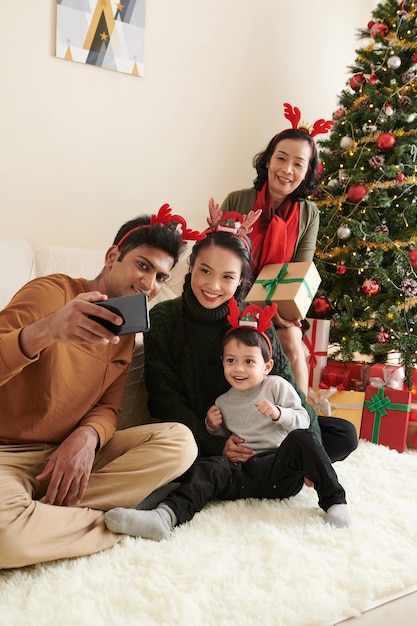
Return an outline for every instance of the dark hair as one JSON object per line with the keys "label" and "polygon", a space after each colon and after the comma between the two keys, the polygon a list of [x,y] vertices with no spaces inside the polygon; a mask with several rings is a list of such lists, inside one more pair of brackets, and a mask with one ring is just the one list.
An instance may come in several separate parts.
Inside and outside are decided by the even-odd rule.
{"label": "dark hair", "polygon": [[315,191],[318,183],[317,168],[318,164],[317,151],[313,138],[305,131],[298,129],[287,129],[276,135],[272,138],[264,151],[257,154],[253,160],[253,165],[257,172],[257,176],[254,181],[254,188],[259,192],[268,178],[268,165],[278,143],[285,139],[291,139],[305,141],[310,145],[312,154],[308,166],[307,173],[305,179],[290,195],[293,200],[304,199]]}
{"label": "dark hair", "polygon": [[214,246],[220,247],[229,250],[239,257],[242,263],[241,282],[234,295],[235,299],[239,302],[243,300],[250,288],[252,283],[252,277],[250,267],[251,260],[250,245],[249,239],[245,236],[245,242],[239,237],[223,231],[217,231],[213,232],[208,232],[205,238],[196,242],[193,247],[189,259],[189,266],[193,267],[197,258],[201,251],[209,247]]}
{"label": "dark hair", "polygon": [[225,347],[231,339],[236,339],[236,341],[242,343],[247,346],[254,347],[259,347],[261,351],[263,359],[266,363],[272,358],[270,348],[264,336],[260,332],[249,327],[237,327],[239,328],[234,328],[227,332],[222,341],[222,354],[223,356]]}
{"label": "dark hair", "polygon": [[140,226],[147,226],[133,231],[124,239],[119,247],[121,253],[117,261],[122,261],[125,255],[132,250],[140,246],[147,246],[164,250],[170,256],[174,259],[174,266],[177,262],[180,254],[185,248],[185,244],[182,240],[180,234],[159,223],[150,226],[151,217],[148,215],[143,215],[135,218],[123,224],[117,233],[112,245],[118,245],[118,242],[130,231]]}

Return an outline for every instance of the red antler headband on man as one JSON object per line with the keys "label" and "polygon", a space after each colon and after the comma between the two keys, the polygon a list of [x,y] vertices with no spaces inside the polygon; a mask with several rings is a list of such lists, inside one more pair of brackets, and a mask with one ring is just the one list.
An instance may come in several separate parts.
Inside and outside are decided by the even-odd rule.
{"label": "red antler headband on man", "polygon": [[162,224],[174,232],[177,232],[182,241],[199,240],[206,237],[206,233],[192,230],[187,227],[185,219],[181,215],[172,214],[172,210],[168,204],[164,204],[160,208],[157,215],[152,215],[149,224],[140,225],[133,228],[123,235],[115,245],[119,247],[131,234],[143,228],[147,228],[157,224]]}
{"label": "red antler headband on man", "polygon": [[272,348],[271,343],[265,331],[272,326],[272,320],[277,310],[277,304],[268,305],[263,308],[253,304],[245,307],[241,313],[235,297],[229,301],[229,315],[227,316],[227,320],[232,328],[227,332],[240,327],[249,327],[258,332],[263,336],[267,343],[269,348],[271,359],[272,357]]}

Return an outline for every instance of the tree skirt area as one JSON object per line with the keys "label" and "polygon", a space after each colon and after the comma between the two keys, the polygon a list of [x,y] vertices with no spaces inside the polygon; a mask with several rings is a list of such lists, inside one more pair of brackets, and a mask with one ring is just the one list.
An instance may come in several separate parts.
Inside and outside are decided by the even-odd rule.
{"label": "tree skirt area", "polygon": [[347,496],[354,524],[349,529],[336,529],[324,523],[324,513],[318,508],[315,490],[304,487],[300,494],[288,501],[254,500],[210,504],[189,523],[177,528],[168,540],[159,543],[141,539],[127,538],[110,550],[86,557],[0,572],[0,594],[1,622],[3,626],[95,625],[186,626],[204,626],[260,624],[264,626],[328,626],[344,618],[356,615],[412,588],[417,580],[417,504],[416,499],[417,451],[398,452],[360,440],[358,449],[343,462],[334,465]]}

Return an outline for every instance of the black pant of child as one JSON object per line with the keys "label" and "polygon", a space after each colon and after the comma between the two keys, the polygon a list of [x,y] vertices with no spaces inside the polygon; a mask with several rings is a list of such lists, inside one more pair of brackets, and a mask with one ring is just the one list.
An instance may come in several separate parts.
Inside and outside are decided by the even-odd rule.
{"label": "black pant of child", "polygon": [[259,453],[245,462],[234,463],[222,456],[200,457],[181,478],[181,485],[167,496],[163,501],[176,515],[178,525],[188,521],[211,500],[234,500],[246,498],[255,498],[284,499],[295,495],[302,489],[305,476],[313,482],[319,498],[319,506],[326,512],[331,505],[346,503],[345,492],[338,480],[329,457],[313,432],[306,429],[298,429],[289,433],[278,449]]}

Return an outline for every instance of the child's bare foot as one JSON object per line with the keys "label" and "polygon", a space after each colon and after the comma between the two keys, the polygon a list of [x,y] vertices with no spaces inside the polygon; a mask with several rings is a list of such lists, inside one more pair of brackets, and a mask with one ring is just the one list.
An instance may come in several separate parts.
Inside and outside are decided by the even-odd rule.
{"label": "child's bare foot", "polygon": [[309,479],[305,476],[304,479],[304,484],[308,487],[314,487],[314,483]]}

